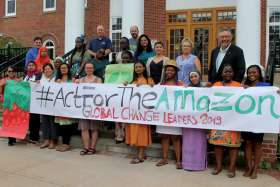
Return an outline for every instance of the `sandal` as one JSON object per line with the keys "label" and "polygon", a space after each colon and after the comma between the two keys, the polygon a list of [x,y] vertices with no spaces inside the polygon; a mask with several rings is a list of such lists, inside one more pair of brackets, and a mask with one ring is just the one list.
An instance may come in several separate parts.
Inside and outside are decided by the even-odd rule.
{"label": "sandal", "polygon": [[28,143],[33,144],[38,144],[38,141],[32,140],[28,140]]}
{"label": "sandal", "polygon": [[243,175],[245,177],[250,177],[252,172],[251,170],[246,170]]}
{"label": "sandal", "polygon": [[69,145],[62,145],[58,151],[63,152],[69,151],[71,148],[71,146]]}
{"label": "sandal", "polygon": [[96,150],[93,148],[89,148],[88,151],[89,154],[91,155],[96,153]]}
{"label": "sandal", "polygon": [[213,175],[218,175],[222,170],[223,169],[217,170],[219,169],[215,169],[210,173]]}
{"label": "sandal", "polygon": [[58,146],[56,147],[56,151],[61,151],[63,147],[63,145]]}
{"label": "sandal", "polygon": [[235,171],[228,171],[227,175],[229,179],[230,178],[234,178],[236,174],[235,175]]}
{"label": "sandal", "polygon": [[250,178],[251,179],[257,179],[257,171],[252,171]]}
{"label": "sandal", "polygon": [[159,167],[161,166],[165,166],[164,165],[168,164],[168,161],[163,159],[164,160],[161,160],[155,165]]}
{"label": "sandal", "polygon": [[176,162],[176,169],[179,169],[177,170],[182,169],[182,165],[181,162]]}
{"label": "sandal", "polygon": [[52,144],[51,143],[48,147],[48,149],[55,149],[56,147],[56,145]]}
{"label": "sandal", "polygon": [[130,164],[137,164],[142,163],[145,161],[143,160],[145,159],[135,158],[131,160]]}
{"label": "sandal", "polygon": [[80,155],[85,156],[83,155],[88,155],[89,151],[89,149],[84,148],[84,149],[80,151]]}
{"label": "sandal", "polygon": [[42,144],[40,147],[40,149],[43,149],[49,147],[49,144]]}

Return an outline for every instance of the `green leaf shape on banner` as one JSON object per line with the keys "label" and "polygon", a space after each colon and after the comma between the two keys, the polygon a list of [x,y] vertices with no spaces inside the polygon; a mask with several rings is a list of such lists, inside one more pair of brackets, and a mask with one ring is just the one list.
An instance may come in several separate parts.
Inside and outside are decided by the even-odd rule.
{"label": "green leaf shape on banner", "polygon": [[3,106],[4,108],[8,108],[11,111],[14,103],[23,110],[29,112],[30,107],[31,93],[31,89],[29,83],[30,82],[22,81],[18,81],[8,80],[6,82],[4,94],[4,101]]}
{"label": "green leaf shape on banner", "polygon": [[130,64],[115,64],[107,65],[105,73],[105,83],[120,84],[122,84],[126,82],[130,83],[131,82],[133,78],[133,74],[134,64],[132,63]]}

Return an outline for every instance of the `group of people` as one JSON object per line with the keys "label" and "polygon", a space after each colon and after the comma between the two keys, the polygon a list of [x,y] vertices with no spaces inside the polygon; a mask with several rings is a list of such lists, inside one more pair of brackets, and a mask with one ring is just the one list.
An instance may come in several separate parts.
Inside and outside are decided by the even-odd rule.
{"label": "group of people", "polygon": [[[109,58],[111,54],[111,40],[105,37],[103,25],[98,25],[97,30],[97,37],[90,41],[87,46],[84,37],[77,37],[75,41],[75,47],[67,64],[62,57],[57,57],[52,61],[48,56],[46,48],[42,47],[42,40],[39,36],[34,39],[35,47],[28,52],[26,59],[26,74],[24,81],[40,82],[40,84],[47,82],[63,83],[67,82],[80,83],[95,83],[102,84],[104,80],[104,73],[107,65],[111,63],[120,64],[134,63],[133,82],[127,82],[123,84],[148,85],[152,86],[156,84],[168,86],[197,87],[225,86],[244,87],[269,86],[264,81],[261,69],[257,64],[248,67],[244,81],[244,76],[246,69],[243,51],[232,43],[232,32],[228,29],[224,29],[219,32],[218,40],[220,45],[212,51],[210,68],[207,82],[202,81],[200,59],[192,53],[195,44],[189,39],[183,39],[181,43],[182,54],[172,61],[164,55],[164,44],[158,40],[153,47],[148,36],[144,34],[140,36],[137,26],[131,27],[131,38],[122,37],[120,41],[121,51]],[[159,167],[168,164],[168,152],[171,141],[174,148],[177,169],[182,169],[192,171],[204,171],[207,166],[207,141],[214,146],[216,161],[216,165],[211,174],[218,175],[222,170],[223,156],[227,148],[229,152],[229,164],[227,176],[231,178],[235,176],[236,162],[238,151],[242,141],[245,145],[245,154],[246,166],[245,177],[257,178],[257,169],[261,159],[262,151],[261,147],[263,139],[263,134],[216,130],[211,130],[158,126],[155,131],[161,136],[162,154],[162,159],[155,165]],[[76,122],[81,133],[83,145],[80,155],[91,155],[96,153],[96,146],[98,138],[98,129],[102,121],[83,119],[76,119],[54,116],[30,114],[30,123],[29,142],[38,143],[39,139],[40,123],[41,127],[43,142],[40,147],[41,149],[48,148],[63,152],[71,149],[70,141]],[[131,160],[130,164],[138,164],[144,162],[146,158],[145,150],[152,142],[151,125],[116,123],[115,129],[116,139],[118,143],[123,141],[130,146],[136,146],[138,150],[136,157]],[[17,80],[13,67],[9,67],[7,71],[8,77],[2,80],[0,86],[2,94],[6,80]],[[58,135],[62,135],[62,144],[57,146]],[[9,138],[9,145],[14,145],[15,139]]]}

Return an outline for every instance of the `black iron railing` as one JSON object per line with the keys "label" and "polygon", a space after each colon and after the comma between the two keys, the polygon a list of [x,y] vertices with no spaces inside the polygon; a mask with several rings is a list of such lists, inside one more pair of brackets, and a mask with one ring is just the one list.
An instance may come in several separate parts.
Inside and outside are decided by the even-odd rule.
{"label": "black iron railing", "polygon": [[14,48],[9,47],[1,49],[0,50],[0,65],[4,62],[10,61],[8,60],[14,57],[23,54],[21,53],[25,53],[27,52],[29,48],[28,47],[22,48]]}
{"label": "black iron railing", "polygon": [[[7,47],[9,48],[0,49],[0,77],[5,77],[6,75],[6,71],[9,66],[13,66],[14,67],[17,74],[17,76],[22,76],[24,72],[25,64],[25,59],[27,52],[30,48],[27,47],[23,48],[13,48]],[[65,62],[69,63],[71,55],[73,51],[73,49],[62,56],[62,57],[65,61]]]}
{"label": "black iron railing", "polygon": [[269,55],[266,70],[266,80],[269,82],[273,85],[274,84],[280,85],[280,81],[276,80],[275,81],[276,73],[280,73],[280,38],[278,39],[275,38],[274,40],[270,42],[269,51]]}
{"label": "black iron railing", "polygon": [[28,47],[22,48],[14,48],[8,47],[4,49],[0,49],[0,77],[5,77],[6,75],[6,71],[9,66],[13,66],[14,67],[16,72],[17,72],[17,76],[21,76],[24,72],[25,57],[27,52],[29,49]]}
{"label": "black iron railing", "polygon": [[70,61],[71,55],[74,49],[71,50],[62,56],[63,60],[64,59],[66,63],[70,63]]}

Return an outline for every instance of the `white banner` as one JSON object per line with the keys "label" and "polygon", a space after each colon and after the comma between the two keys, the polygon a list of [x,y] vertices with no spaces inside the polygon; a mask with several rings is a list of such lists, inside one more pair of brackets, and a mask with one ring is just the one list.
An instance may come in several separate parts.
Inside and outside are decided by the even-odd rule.
{"label": "white banner", "polygon": [[143,86],[137,87],[134,85],[122,86],[124,85],[102,84],[44,83],[44,85],[36,84],[31,84],[31,97],[30,112],[34,113],[75,118],[93,119],[97,120],[156,125],[181,127],[228,130],[270,133],[279,133],[280,102],[276,87],[257,87],[245,89],[241,88],[231,87],[193,88],[188,88],[173,86],[155,86],[152,88],[148,86]]}

